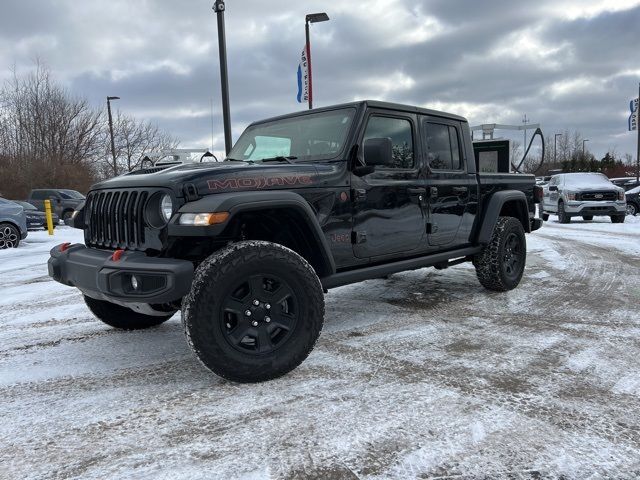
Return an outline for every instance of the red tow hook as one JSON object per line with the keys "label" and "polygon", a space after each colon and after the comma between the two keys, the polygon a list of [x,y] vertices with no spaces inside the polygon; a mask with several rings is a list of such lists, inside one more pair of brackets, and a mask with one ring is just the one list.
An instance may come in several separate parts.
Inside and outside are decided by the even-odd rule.
{"label": "red tow hook", "polygon": [[61,252],[65,252],[70,247],[71,243],[69,242],[65,242],[60,245],[59,250]]}
{"label": "red tow hook", "polygon": [[111,259],[112,261],[116,262],[120,260],[125,251],[122,249],[118,249],[112,254]]}

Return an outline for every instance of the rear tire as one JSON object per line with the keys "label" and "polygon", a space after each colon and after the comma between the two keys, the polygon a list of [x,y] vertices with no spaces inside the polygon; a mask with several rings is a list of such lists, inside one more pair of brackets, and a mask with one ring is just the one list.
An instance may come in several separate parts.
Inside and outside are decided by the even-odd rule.
{"label": "rear tire", "polygon": [[306,260],[293,251],[278,244],[262,241],[244,241],[229,246],[208,257],[197,269],[190,293],[183,300],[182,318],[187,339],[192,349],[204,366],[223,378],[241,383],[266,381],[286,374],[301,364],[313,349],[322,329],[324,313],[324,295],[319,279]]}
{"label": "rear tire", "polygon": [[571,218],[565,211],[564,202],[560,201],[558,204],[558,213],[557,211],[559,223],[566,224],[570,223],[571,219]]}
{"label": "rear tire", "polygon": [[594,217],[592,216],[594,215],[584,215],[582,216],[583,220],[588,221],[592,221]]}
{"label": "rear tire", "polygon": [[613,215],[610,217],[612,223],[624,223],[625,221],[625,215]]}
{"label": "rear tire", "polygon": [[161,316],[147,315],[139,313],[125,307],[105,301],[94,299],[88,296],[84,296],[85,303],[96,317],[103,322],[115,328],[126,330],[136,330],[150,328],[161,324],[170,319],[176,312]]}
{"label": "rear tire", "polygon": [[13,225],[9,223],[0,223],[0,249],[17,248],[20,242],[20,233],[18,229]]}
{"label": "rear tire", "polygon": [[483,286],[490,290],[504,292],[517,287],[521,280],[526,262],[526,240],[524,230],[519,220],[513,217],[499,217],[497,221],[490,241],[479,254],[475,255],[473,261],[478,279]]}

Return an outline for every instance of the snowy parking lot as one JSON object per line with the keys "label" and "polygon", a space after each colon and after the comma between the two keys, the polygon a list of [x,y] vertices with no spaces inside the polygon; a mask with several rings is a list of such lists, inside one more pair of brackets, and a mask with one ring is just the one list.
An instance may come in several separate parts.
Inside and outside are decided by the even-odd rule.
{"label": "snowy parking lot", "polygon": [[19,249],[0,252],[0,478],[557,478],[638,478],[640,472],[640,218],[628,218],[625,224],[612,225],[607,217],[561,225],[553,218],[528,238],[529,258],[520,288],[505,294],[490,293],[481,287],[470,264],[442,271],[423,269],[333,290],[326,296],[327,312],[324,330],[314,352],[298,369],[281,379],[257,385],[236,385],[222,380],[201,367],[184,340],[179,314],[156,329],[121,333],[93,319],[77,290],[54,283],[47,275],[48,250],[56,243],[82,241],[82,232],[61,226],[51,239],[45,232],[32,233]]}

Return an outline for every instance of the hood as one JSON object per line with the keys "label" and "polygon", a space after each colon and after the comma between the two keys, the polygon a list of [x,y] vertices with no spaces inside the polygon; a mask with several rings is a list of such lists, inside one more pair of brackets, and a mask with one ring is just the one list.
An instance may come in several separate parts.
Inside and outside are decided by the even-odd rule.
{"label": "hood", "polygon": [[228,161],[227,162],[180,165],[160,170],[152,168],[147,171],[135,171],[94,185],[91,190],[118,188],[141,188],[158,187],[171,188],[178,197],[184,196],[182,190],[184,185],[191,184],[196,188],[199,196],[230,191],[276,189],[286,189],[310,187],[318,183],[318,170],[314,164],[304,163],[293,164],[281,163],[253,164],[249,163]]}

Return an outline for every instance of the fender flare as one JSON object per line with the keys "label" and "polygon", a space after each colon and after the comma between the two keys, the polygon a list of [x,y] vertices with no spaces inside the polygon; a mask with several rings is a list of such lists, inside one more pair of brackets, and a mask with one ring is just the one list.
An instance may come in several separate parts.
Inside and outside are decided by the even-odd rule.
{"label": "fender flare", "polygon": [[180,215],[175,215],[168,227],[168,236],[216,236],[222,233],[232,219],[241,213],[268,209],[290,209],[295,211],[300,215],[312,232],[313,240],[317,246],[323,262],[329,275],[335,273],[336,269],[335,262],[328,242],[319,224],[315,213],[307,201],[299,194],[289,191],[254,191],[250,192],[236,192],[212,194],[195,201],[187,203],[179,209],[178,214],[188,213],[229,212],[230,216],[224,223],[205,227],[180,225],[177,223]]}
{"label": "fender flare", "polygon": [[486,244],[490,241],[493,231],[504,205],[509,202],[515,202],[518,214],[518,218],[521,222],[526,233],[531,233],[531,227],[526,196],[523,191],[513,190],[506,190],[492,194],[481,215],[482,220],[478,235],[477,242],[481,244]]}

